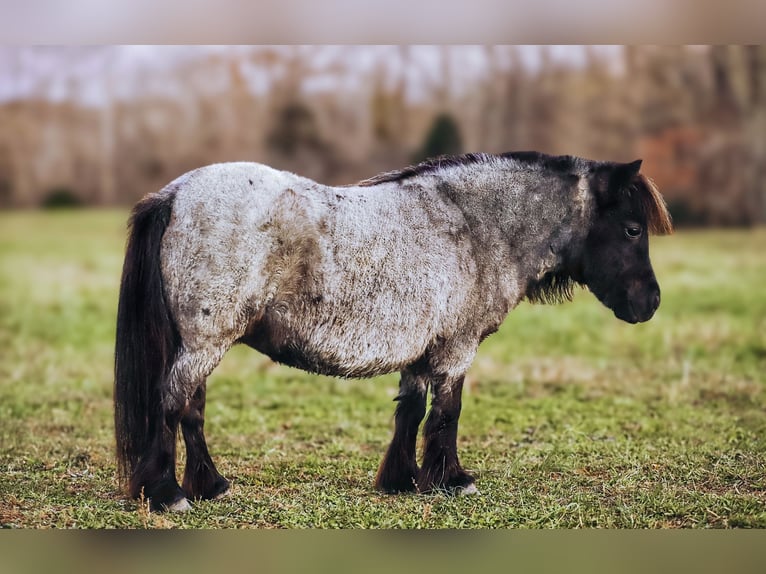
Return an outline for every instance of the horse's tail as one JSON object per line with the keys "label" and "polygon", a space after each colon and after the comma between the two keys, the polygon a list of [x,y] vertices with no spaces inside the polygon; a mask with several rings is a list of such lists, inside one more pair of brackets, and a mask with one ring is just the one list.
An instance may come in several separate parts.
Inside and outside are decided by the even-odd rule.
{"label": "horse's tail", "polygon": [[170,219],[175,192],[168,190],[145,197],[135,206],[128,224],[129,231],[120,289],[116,333],[114,397],[116,449],[118,480],[123,487],[130,479],[141,456],[149,446],[163,419],[160,389],[163,381],[167,377],[180,341],[176,328],[164,298],[160,259],[161,241]]}

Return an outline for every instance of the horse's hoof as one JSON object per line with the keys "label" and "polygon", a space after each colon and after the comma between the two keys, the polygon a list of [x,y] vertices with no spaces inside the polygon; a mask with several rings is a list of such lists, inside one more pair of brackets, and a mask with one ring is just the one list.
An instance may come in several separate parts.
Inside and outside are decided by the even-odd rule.
{"label": "horse's hoof", "polygon": [[211,500],[218,500],[232,496],[231,495],[231,491],[229,487],[227,486],[228,487],[224,490],[214,495]]}
{"label": "horse's hoof", "polygon": [[216,500],[228,495],[230,492],[231,483],[223,477],[219,477],[215,482],[213,486],[207,494],[202,498],[210,500]]}
{"label": "horse's hoof", "polygon": [[175,512],[182,513],[191,510],[192,506],[186,498],[182,498],[170,504],[165,506],[165,507],[168,512]]}
{"label": "horse's hoof", "polygon": [[462,496],[475,495],[479,495],[480,493],[474,483],[471,483],[466,486],[458,489],[458,495]]}

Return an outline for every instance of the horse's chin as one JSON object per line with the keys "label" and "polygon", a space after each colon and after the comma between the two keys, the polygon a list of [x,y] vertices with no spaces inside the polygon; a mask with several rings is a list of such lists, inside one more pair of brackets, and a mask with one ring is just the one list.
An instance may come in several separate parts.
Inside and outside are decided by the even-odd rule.
{"label": "horse's chin", "polygon": [[623,312],[617,310],[613,310],[614,315],[619,319],[625,322],[632,324],[636,324],[641,322],[635,314],[627,314]]}
{"label": "horse's chin", "polygon": [[645,312],[641,313],[636,312],[632,304],[628,303],[626,305],[617,307],[611,307],[615,316],[619,319],[628,323],[633,324],[641,323],[649,321],[653,316],[655,312],[655,309],[647,309]]}
{"label": "horse's chin", "polygon": [[613,311],[616,318],[631,324],[635,324],[640,322],[638,317],[634,310],[627,300],[613,293],[600,293],[596,292],[591,289],[591,291],[604,306]]}
{"label": "horse's chin", "polygon": [[656,307],[644,306],[640,305],[640,301],[633,301],[622,294],[613,292],[599,293],[593,293],[603,305],[612,310],[615,317],[627,323],[634,324],[645,322],[650,320],[656,311]]}

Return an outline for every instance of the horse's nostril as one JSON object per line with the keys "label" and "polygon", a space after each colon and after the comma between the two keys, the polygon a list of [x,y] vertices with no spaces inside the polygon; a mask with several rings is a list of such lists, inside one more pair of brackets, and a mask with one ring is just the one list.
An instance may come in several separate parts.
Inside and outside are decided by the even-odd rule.
{"label": "horse's nostril", "polygon": [[660,303],[660,295],[658,291],[654,296],[652,302],[653,300],[653,309],[655,310],[659,307]]}

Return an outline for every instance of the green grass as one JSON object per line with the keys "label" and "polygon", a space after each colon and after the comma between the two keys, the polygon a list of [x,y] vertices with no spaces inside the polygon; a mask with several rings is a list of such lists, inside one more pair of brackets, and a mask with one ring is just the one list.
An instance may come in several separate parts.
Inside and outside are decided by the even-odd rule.
{"label": "green grass", "polygon": [[483,346],[468,375],[459,439],[462,463],[477,474],[480,497],[381,495],[372,489],[373,478],[392,431],[396,375],[355,382],[316,376],[276,365],[248,348],[234,348],[210,378],[206,429],[210,447],[222,473],[234,480],[231,496],[216,502],[200,502],[187,515],[154,514],[119,494],[114,477],[111,393],[113,335],[126,213],[121,211],[0,213],[0,525],[7,527],[289,527],[363,528],[766,527],[766,230],[687,232],[652,240],[652,255],[663,292],[663,305],[653,321],[635,327],[618,321],[587,292],[579,292],[573,303],[552,307],[521,305]]}

